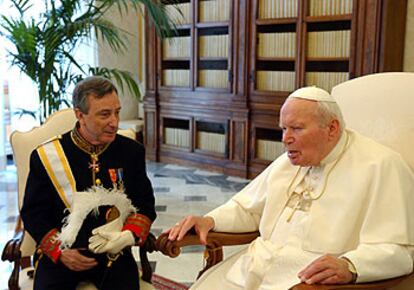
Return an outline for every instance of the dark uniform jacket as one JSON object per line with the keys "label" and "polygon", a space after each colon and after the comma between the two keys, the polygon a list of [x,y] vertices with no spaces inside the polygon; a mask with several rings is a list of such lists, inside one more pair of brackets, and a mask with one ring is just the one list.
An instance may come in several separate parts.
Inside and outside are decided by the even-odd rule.
{"label": "dark uniform jacket", "polygon": [[[110,176],[110,170],[121,173],[123,177],[118,177],[116,182],[119,187],[122,182],[127,196],[138,210],[136,214],[129,215],[124,228],[131,230],[136,237],[145,239],[151,223],[156,217],[153,190],[146,173],[144,148],[141,144],[118,134],[114,141],[107,146],[93,146],[86,142],[75,129],[59,137],[61,144],[72,171],[76,184],[76,191],[84,191],[94,185],[100,185],[109,189],[113,188],[113,181]],[[21,214],[25,228],[32,236],[43,251],[47,255],[53,260],[57,259],[56,253],[59,249],[51,244],[56,234],[61,230],[64,218],[68,213],[63,202],[54,187],[44,167],[36,150],[31,153],[30,164],[30,171],[27,182]],[[95,219],[91,219],[90,214],[79,232],[78,238],[73,247],[87,247],[87,240],[92,229],[104,223],[101,216],[105,216],[105,210],[100,210],[100,215]],[[93,174],[91,166],[91,153],[98,151],[98,157],[99,171]]]}

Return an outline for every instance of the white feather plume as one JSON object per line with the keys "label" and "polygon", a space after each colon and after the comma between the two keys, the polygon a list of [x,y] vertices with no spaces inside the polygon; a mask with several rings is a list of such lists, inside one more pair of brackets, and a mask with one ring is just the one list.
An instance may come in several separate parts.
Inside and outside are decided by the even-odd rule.
{"label": "white feather plume", "polygon": [[132,205],[131,201],[124,192],[116,189],[109,190],[102,187],[93,187],[88,190],[83,192],[75,192],[73,196],[73,201],[70,209],[71,213],[64,219],[64,223],[61,232],[58,236],[58,239],[61,243],[61,248],[63,249],[71,247],[75,241],[79,231],[87,215],[92,211],[97,214],[99,206],[107,206],[109,205],[114,206],[119,210],[122,221],[125,221],[129,214],[136,212],[138,210]]}

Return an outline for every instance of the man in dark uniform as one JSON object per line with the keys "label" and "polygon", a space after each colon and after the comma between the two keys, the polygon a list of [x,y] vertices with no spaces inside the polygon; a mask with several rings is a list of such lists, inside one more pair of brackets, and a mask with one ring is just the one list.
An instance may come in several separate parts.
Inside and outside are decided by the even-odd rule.
{"label": "man in dark uniform", "polygon": [[[79,281],[88,280],[94,283],[100,289],[115,289],[134,290],[139,289],[139,282],[137,266],[130,251],[130,246],[143,244],[148,234],[151,224],[156,217],[153,190],[146,173],[144,147],[137,142],[117,134],[119,120],[120,104],[116,87],[107,79],[100,77],[90,77],[78,83],[73,92],[73,105],[78,121],[74,129],[43,144],[31,153],[30,168],[21,215],[26,229],[36,241],[40,255],[35,272],[34,290],[44,290],[55,289],[64,290],[75,289]],[[71,208],[71,195],[89,189],[95,186],[124,192],[137,211],[128,214],[119,235],[105,236],[107,240],[100,238],[99,250],[88,251],[88,241],[93,234],[98,235],[92,230],[109,222],[114,208],[110,205],[99,206],[99,214],[89,214],[85,219],[77,235],[76,241],[70,248],[62,249],[58,237],[62,229],[64,220]],[[122,250],[108,270],[107,266],[109,253]]]}

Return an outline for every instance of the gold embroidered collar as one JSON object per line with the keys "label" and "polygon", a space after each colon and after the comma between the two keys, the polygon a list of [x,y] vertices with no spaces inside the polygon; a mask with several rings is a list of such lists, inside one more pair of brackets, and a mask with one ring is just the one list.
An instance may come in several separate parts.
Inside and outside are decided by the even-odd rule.
{"label": "gold embroidered collar", "polygon": [[90,144],[85,138],[80,135],[78,128],[78,122],[75,127],[72,130],[70,135],[72,140],[77,147],[86,153],[92,155],[98,156],[105,151],[108,147],[110,143],[107,144],[97,145]]}

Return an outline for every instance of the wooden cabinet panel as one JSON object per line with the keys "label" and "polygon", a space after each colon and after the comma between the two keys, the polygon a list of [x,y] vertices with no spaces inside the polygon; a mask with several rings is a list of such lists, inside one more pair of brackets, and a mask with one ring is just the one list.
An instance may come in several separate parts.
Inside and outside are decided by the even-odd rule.
{"label": "wooden cabinet panel", "polygon": [[[402,62],[407,0],[191,0],[179,0],[177,5],[183,12],[184,17],[174,12],[178,29],[172,39],[158,40],[152,27],[147,28],[147,93],[145,97],[146,123],[145,139],[148,156],[156,160],[198,166],[245,177],[254,177],[282,152],[281,131],[277,127],[280,109],[285,99],[294,90],[305,85],[317,85],[329,90],[335,85],[348,79],[371,73],[402,70]],[[166,5],[169,10],[174,11],[174,6]]]}

